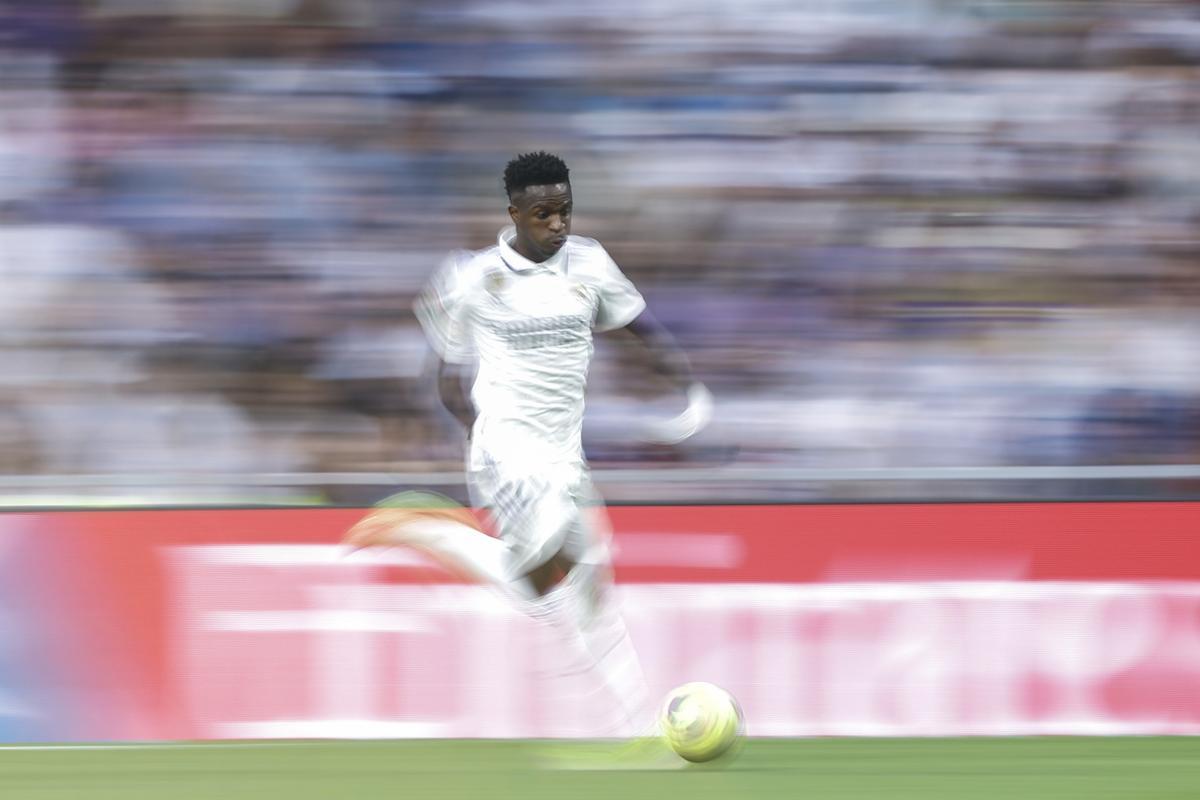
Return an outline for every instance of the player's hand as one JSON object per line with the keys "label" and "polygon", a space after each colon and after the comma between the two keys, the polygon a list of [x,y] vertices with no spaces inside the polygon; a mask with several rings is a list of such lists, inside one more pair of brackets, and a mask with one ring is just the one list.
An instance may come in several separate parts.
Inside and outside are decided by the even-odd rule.
{"label": "player's hand", "polygon": [[688,406],[681,414],[665,422],[652,423],[643,436],[646,440],[653,443],[671,445],[680,443],[699,432],[711,421],[713,410],[713,396],[702,383],[696,382],[690,385],[687,392]]}

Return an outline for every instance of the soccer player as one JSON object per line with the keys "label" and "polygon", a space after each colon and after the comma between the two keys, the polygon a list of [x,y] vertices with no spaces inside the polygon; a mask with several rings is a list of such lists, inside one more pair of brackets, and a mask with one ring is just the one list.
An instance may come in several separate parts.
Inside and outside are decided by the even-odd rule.
{"label": "soccer player", "polygon": [[[571,235],[573,204],[568,168],[559,157],[539,151],[509,161],[503,177],[512,225],[500,231],[497,244],[481,251],[454,253],[444,262],[416,303],[416,313],[438,358],[439,393],[445,406],[464,424],[469,434],[468,481],[474,505],[489,511],[499,537],[480,532],[474,517],[463,508],[427,508],[429,496],[414,493],[402,507],[379,508],[351,529],[346,540],[354,547],[406,545],[426,552],[454,571],[503,590],[531,615],[552,624],[585,667],[607,689],[622,718],[612,731],[632,735],[648,731],[653,721],[642,676],[622,620],[609,601],[610,564],[607,525],[589,478],[581,442],[586,378],[593,350],[593,332],[625,329],[644,342],[659,371],[675,380],[688,401],[680,416],[662,422],[651,438],[664,443],[678,443],[704,427],[711,415],[711,394],[692,377],[688,362],[661,324],[647,311],[644,299],[596,240]],[[474,372],[468,398],[464,380]]]}

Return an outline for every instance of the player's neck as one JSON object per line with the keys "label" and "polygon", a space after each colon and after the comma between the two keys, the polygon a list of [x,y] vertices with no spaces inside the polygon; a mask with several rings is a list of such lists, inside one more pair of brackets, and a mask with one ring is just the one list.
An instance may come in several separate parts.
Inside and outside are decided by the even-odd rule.
{"label": "player's neck", "polygon": [[532,252],[531,248],[526,243],[521,240],[520,236],[515,236],[510,245],[514,251],[529,261],[535,263],[542,263],[550,259],[549,257]]}

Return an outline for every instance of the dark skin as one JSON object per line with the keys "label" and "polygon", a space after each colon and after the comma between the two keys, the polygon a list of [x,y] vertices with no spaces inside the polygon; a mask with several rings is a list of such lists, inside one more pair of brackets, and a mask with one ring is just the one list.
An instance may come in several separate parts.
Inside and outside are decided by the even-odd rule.
{"label": "dark skin", "polygon": [[[549,185],[531,186],[511,194],[508,212],[517,232],[512,247],[523,256],[536,263],[549,259],[563,247],[570,232],[573,212],[573,200],[569,182]],[[624,328],[644,344],[653,358],[656,371],[683,384],[691,381],[690,365],[667,330],[647,310]],[[451,408],[452,412],[461,420],[463,415]]]}
{"label": "dark skin", "polygon": [[531,186],[513,193],[510,197],[508,212],[517,232],[513,247],[519,254],[536,263],[549,259],[563,247],[570,232],[573,207],[571,188],[569,182],[549,185]]}
{"label": "dark skin", "polygon": [[[573,207],[571,189],[568,183],[532,186],[511,194],[508,213],[516,229],[513,249],[529,260],[539,263],[550,258],[563,247],[570,232]],[[690,364],[665,327],[647,311],[643,312],[624,329],[641,341],[651,356],[656,371],[683,386],[692,381]],[[462,370],[439,361],[437,372],[439,395],[443,404],[467,430],[469,435],[475,419],[475,411],[469,397],[466,376]],[[575,562],[561,551],[525,575],[539,596],[546,594],[574,568]]]}

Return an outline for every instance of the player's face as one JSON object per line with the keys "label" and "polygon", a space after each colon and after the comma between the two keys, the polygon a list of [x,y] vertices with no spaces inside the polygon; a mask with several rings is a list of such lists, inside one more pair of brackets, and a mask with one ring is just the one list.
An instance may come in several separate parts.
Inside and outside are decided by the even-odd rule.
{"label": "player's face", "polygon": [[514,248],[524,256],[538,262],[548,259],[562,248],[570,231],[572,211],[572,197],[570,185],[565,183],[551,185],[531,186],[513,195],[508,210],[517,232]]}

